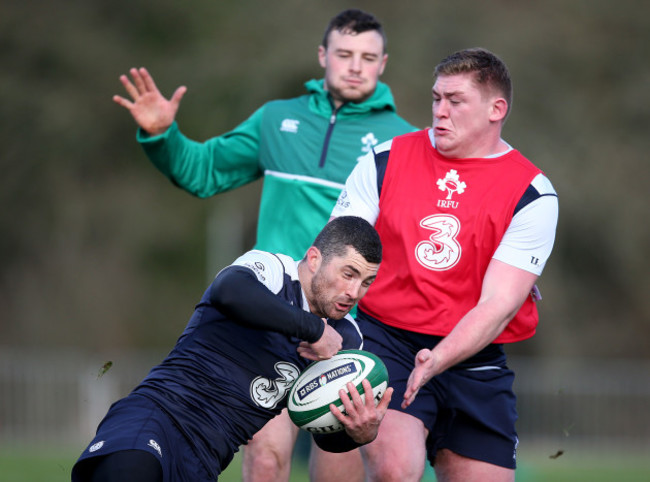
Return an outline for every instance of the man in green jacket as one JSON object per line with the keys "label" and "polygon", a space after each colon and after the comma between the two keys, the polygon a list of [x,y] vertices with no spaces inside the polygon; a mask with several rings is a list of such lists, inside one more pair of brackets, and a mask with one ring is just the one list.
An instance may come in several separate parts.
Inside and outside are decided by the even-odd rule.
{"label": "man in green jacket", "polygon": [[[345,10],[331,20],[318,51],[319,64],[324,68],[324,79],[306,81],[307,94],[293,99],[269,101],[231,131],[203,142],[196,142],[182,135],[174,119],[187,87],[180,86],[168,101],[161,93],[145,68],[130,70],[131,80],[125,74],[119,78],[131,99],[115,95],[113,101],[129,110],[139,127],[137,138],[154,165],[174,183],[194,195],[203,198],[227,191],[264,177],[255,248],[301,258],[315,236],[326,223],[347,177],[359,158],[378,143],[416,129],[397,115],[390,87],[378,81],[387,63],[385,34],[381,25],[373,16],[359,10]],[[298,431],[285,412],[266,425],[245,448],[243,473],[245,481],[288,480],[292,453]],[[358,451],[341,454],[333,454],[313,448],[310,469],[312,480],[363,480],[363,469]]]}

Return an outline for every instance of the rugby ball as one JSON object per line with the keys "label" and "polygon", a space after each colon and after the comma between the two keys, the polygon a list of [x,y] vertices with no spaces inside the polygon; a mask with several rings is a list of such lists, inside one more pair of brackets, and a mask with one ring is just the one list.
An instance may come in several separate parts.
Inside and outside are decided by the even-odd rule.
{"label": "rugby ball", "polygon": [[338,432],[344,430],[343,424],[337,420],[330,410],[329,405],[333,404],[344,411],[343,404],[339,396],[339,390],[343,389],[348,392],[346,384],[351,381],[362,396],[364,392],[362,380],[367,378],[373,389],[374,400],[376,406],[387,388],[389,380],[387,370],[381,359],[372,353],[361,350],[343,350],[329,359],[311,363],[303,370],[290,389],[287,406],[289,415],[294,424],[310,433],[321,434]]}

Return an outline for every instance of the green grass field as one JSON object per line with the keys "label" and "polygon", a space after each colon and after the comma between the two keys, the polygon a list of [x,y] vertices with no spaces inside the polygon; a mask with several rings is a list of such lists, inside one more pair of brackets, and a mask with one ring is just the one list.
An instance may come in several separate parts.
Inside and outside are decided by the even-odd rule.
{"label": "green grass field", "polygon": [[[552,459],[547,455],[521,454],[516,478],[518,482],[633,482],[650,481],[650,457],[642,455],[627,455],[623,453],[589,454],[585,453],[573,454],[567,452],[558,458]],[[78,454],[76,450],[36,450],[4,448],[0,452],[0,482],[69,482],[71,468]],[[241,482],[240,459],[238,455],[233,462],[219,478],[220,482]],[[305,464],[297,460],[292,473],[291,482],[302,482],[308,480]],[[429,466],[423,481],[428,482],[436,481],[432,471]]]}

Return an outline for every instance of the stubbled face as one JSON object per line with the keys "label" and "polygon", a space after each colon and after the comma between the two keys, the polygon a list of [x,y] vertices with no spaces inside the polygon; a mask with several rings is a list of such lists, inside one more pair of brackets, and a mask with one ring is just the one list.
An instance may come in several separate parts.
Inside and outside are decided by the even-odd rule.
{"label": "stubbled face", "polygon": [[325,69],[325,88],[331,95],[337,108],[345,102],[362,102],[371,96],[375,91],[379,78],[384,70],[387,58],[383,51],[383,38],[377,31],[373,30],[357,34],[344,34],[333,29],[329,34],[327,50],[321,45],[318,52],[320,65]]}
{"label": "stubbled face", "polygon": [[494,122],[497,117],[494,110],[496,97],[481,90],[473,78],[472,74],[443,75],[438,77],[432,89],[433,97],[433,127],[436,149],[447,158],[460,158],[483,157],[490,154],[494,143]]}
{"label": "stubbled face", "polygon": [[366,293],[377,274],[379,264],[369,263],[353,248],[349,247],[346,255],[342,257],[334,257],[325,264],[321,261],[313,276],[310,287],[311,300],[309,300],[311,311],[319,316],[326,318],[339,319],[343,318]]}

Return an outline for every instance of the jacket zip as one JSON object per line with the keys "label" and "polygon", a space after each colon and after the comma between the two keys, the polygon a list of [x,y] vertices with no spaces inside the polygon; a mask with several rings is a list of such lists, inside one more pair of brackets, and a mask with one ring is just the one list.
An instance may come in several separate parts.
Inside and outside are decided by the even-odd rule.
{"label": "jacket zip", "polygon": [[319,163],[320,168],[324,167],[331,138],[334,126],[336,122],[338,110],[343,106],[336,108],[332,104],[333,111],[330,120],[328,128],[326,134],[324,144]]}

